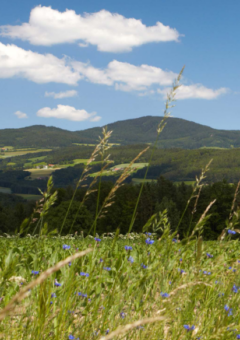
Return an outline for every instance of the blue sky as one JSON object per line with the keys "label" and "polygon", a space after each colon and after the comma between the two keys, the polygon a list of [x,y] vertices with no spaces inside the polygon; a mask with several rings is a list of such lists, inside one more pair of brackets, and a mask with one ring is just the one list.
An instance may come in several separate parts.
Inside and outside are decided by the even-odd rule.
{"label": "blue sky", "polygon": [[27,0],[17,1],[10,0],[1,5],[0,18],[0,58],[1,128],[15,128],[39,124],[73,130],[79,130],[107,124],[119,120],[150,115],[158,116],[163,114],[165,95],[174,78],[184,65],[186,65],[182,82],[173,116],[189,120],[220,129],[240,129],[240,75],[239,58],[240,54],[239,21],[240,4],[238,0],[225,1],[205,0],[199,2],[190,0],[108,1],[43,1],[39,2]]}

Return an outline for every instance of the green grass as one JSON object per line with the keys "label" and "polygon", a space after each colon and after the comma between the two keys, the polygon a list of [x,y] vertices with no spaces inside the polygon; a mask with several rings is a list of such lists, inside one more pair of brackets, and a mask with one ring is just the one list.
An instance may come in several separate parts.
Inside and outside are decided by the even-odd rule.
{"label": "green grass", "polygon": [[[232,289],[234,285],[239,286],[239,269],[238,259],[240,258],[239,241],[205,242],[197,249],[197,239],[187,244],[173,242],[171,234],[165,233],[160,240],[154,236],[155,242],[151,246],[145,243],[147,236],[132,234],[124,239],[120,237],[115,244],[111,237],[104,238],[98,243],[91,238],[35,238],[0,238],[1,279],[0,294],[5,297],[0,302],[1,308],[4,308],[15,294],[38,276],[31,274],[32,270],[42,272],[68,256],[76,253],[76,248],[83,250],[91,246],[94,250],[84,257],[71,262],[71,266],[66,265],[59,271],[51,275],[40,285],[35,286],[10,315],[5,317],[0,326],[2,339],[17,339],[21,340],[42,339],[67,340],[71,335],[82,340],[101,339],[109,329],[109,333],[135,321],[150,318],[162,317],[162,319],[138,328],[134,327],[121,336],[111,339],[141,340],[148,339],[188,340],[200,337],[204,340],[217,339],[225,340],[236,339],[236,334],[240,333],[239,322],[240,312],[239,308],[240,294],[237,288],[235,293]],[[187,331],[183,325],[195,326],[194,331]],[[124,245],[132,246],[132,251],[125,251]],[[63,250],[64,244],[70,245],[70,250]],[[55,279],[62,285],[58,287],[54,285]],[[213,258],[207,258],[206,253],[212,254]],[[231,313],[225,310],[224,306],[231,309]],[[80,272],[89,274],[83,277]],[[133,263],[128,260],[132,255]],[[148,268],[143,269],[142,264]],[[107,266],[110,270],[104,270]],[[162,294],[167,294],[165,298]]]}

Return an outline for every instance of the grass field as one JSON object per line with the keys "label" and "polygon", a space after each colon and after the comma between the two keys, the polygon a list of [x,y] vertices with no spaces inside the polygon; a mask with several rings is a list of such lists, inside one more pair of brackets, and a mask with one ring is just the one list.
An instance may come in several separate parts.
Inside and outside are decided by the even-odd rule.
{"label": "grass field", "polygon": [[42,196],[40,195],[23,194],[22,194],[16,194],[17,196],[21,196],[23,198],[27,200],[32,200],[36,201],[40,200]]}
{"label": "grass field", "polygon": [[[239,282],[240,259],[239,240],[231,241],[229,236],[222,242],[202,242],[196,238],[188,243],[178,241],[166,230],[160,238],[153,235],[147,236],[143,234],[120,237],[115,241],[109,236],[96,241],[92,238],[32,238],[0,238],[1,273],[0,304],[2,311],[21,288],[26,291],[21,302],[13,305],[9,315],[4,317],[0,327],[0,337],[7,340],[50,339],[58,340],[77,339],[85,340],[92,339],[107,339],[142,340],[146,339],[185,340],[196,339],[211,340],[218,339],[225,340],[236,339],[240,331],[239,321],[240,315],[239,305],[240,301]],[[76,254],[76,250],[82,251],[90,247],[90,253],[75,260],[69,259],[58,271],[45,275],[41,284],[34,283],[30,286],[27,285],[39,277],[47,269],[70,255]]]}
{"label": "grass field", "polygon": [[143,182],[148,183],[146,182],[152,183],[153,182],[157,182],[157,180],[155,179],[146,179],[146,180],[139,178],[132,178],[132,182],[135,184],[141,184]]}
{"label": "grass field", "polygon": [[11,194],[11,189],[10,188],[0,187],[0,192],[2,193]]}
{"label": "grass field", "polygon": [[[103,171],[102,175],[105,176],[110,176],[119,175],[119,173],[123,173],[122,172],[125,168],[129,166],[129,163],[124,163],[122,164],[118,164],[113,166],[107,170]],[[147,163],[135,163],[130,167],[137,170],[145,167],[149,164]],[[98,174],[96,173],[94,173],[89,175],[90,177],[94,177]]]}
{"label": "grass field", "polygon": [[3,158],[8,158],[18,156],[20,156],[32,153],[45,152],[49,152],[53,150],[49,149],[21,149],[23,150],[19,149],[21,150],[11,151],[7,151],[2,154],[0,152],[0,159]]}
{"label": "grass field", "polygon": [[[39,177],[50,177],[50,175],[57,169],[27,169],[23,171],[27,171],[31,172],[31,179],[37,179]],[[26,177],[26,180],[30,179],[28,178],[30,177]]]}

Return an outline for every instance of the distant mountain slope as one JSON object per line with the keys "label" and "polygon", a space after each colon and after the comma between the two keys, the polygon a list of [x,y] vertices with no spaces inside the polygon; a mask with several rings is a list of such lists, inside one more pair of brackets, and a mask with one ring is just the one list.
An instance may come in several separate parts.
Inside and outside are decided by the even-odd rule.
{"label": "distant mountain slope", "polygon": [[[186,149],[192,149],[204,147],[219,147],[223,148],[240,147],[240,131],[217,130],[206,126],[182,119],[176,118],[168,118],[166,126],[159,138],[158,146],[166,148],[178,147]],[[36,125],[19,129],[8,129],[0,130],[0,146],[8,145],[20,147],[50,147],[67,146],[73,143],[96,143],[103,128],[98,127],[85,130],[72,132],[54,127],[48,127],[41,125]],[[114,123],[108,124],[108,129],[113,131],[111,142],[125,145],[129,144],[146,143],[154,142],[156,138],[156,129],[162,117],[147,116],[139,118],[120,121]]]}

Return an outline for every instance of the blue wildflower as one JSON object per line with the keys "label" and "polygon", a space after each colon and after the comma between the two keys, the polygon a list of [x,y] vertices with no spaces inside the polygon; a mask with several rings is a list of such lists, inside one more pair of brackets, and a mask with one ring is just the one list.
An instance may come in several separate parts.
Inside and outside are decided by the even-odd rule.
{"label": "blue wildflower", "polygon": [[132,250],[132,247],[130,246],[124,246],[125,250],[130,251]]}
{"label": "blue wildflower", "polygon": [[213,258],[213,255],[209,254],[211,253],[206,253],[207,257],[209,258]]}
{"label": "blue wildflower", "polygon": [[238,334],[237,337],[237,339],[240,339],[240,334]]}
{"label": "blue wildflower", "polygon": [[89,273],[81,272],[80,271],[80,276],[84,276],[89,277]]}
{"label": "blue wildflower", "polygon": [[133,257],[131,255],[128,259],[129,262],[133,263],[134,261]]}
{"label": "blue wildflower", "polygon": [[64,244],[62,248],[65,250],[69,250],[71,247],[68,245]]}
{"label": "blue wildflower", "polygon": [[69,335],[69,338],[67,339],[72,340],[79,340],[79,338],[75,338],[73,335]]}
{"label": "blue wildflower", "polygon": [[38,275],[39,273],[39,271],[35,271],[33,269],[31,273],[34,275]]}
{"label": "blue wildflower", "polygon": [[109,334],[109,330],[110,332],[109,327],[105,332],[106,335]]}
{"label": "blue wildflower", "polygon": [[56,298],[56,296],[57,298],[56,293],[52,293],[51,296],[51,298]]}
{"label": "blue wildflower", "polygon": [[93,239],[97,242],[101,242],[101,239],[96,237]]}
{"label": "blue wildflower", "polygon": [[109,267],[103,267],[104,270],[111,271],[111,268]]}
{"label": "blue wildflower", "polygon": [[206,275],[211,275],[211,272],[203,271],[203,274]]}
{"label": "blue wildflower", "polygon": [[126,315],[124,312],[121,312],[120,315],[120,317],[124,319]]}
{"label": "blue wildflower", "polygon": [[152,240],[149,238],[147,238],[145,242],[146,242],[146,244],[150,245],[154,243],[154,240]]}
{"label": "blue wildflower", "polygon": [[228,232],[228,234],[236,234],[236,231],[232,230],[229,229]]}
{"label": "blue wildflower", "polygon": [[54,285],[57,287],[60,287],[62,285],[55,279]]}
{"label": "blue wildflower", "polygon": [[164,298],[168,298],[169,296],[169,294],[167,293],[162,293],[161,291],[160,295]]}
{"label": "blue wildflower", "polygon": [[228,316],[231,316],[232,314],[232,308],[229,308],[226,304],[224,307],[225,311],[229,312],[228,313]]}
{"label": "blue wildflower", "polygon": [[68,263],[69,267],[73,264],[71,262]]}
{"label": "blue wildflower", "polygon": [[175,243],[177,243],[177,239],[173,238],[172,241]]}
{"label": "blue wildflower", "polygon": [[143,269],[147,269],[147,265],[144,265],[142,262],[141,266]]}
{"label": "blue wildflower", "polygon": [[196,328],[195,327],[193,324],[191,327],[188,325],[184,325],[183,327],[188,331],[192,331]]}
{"label": "blue wildflower", "polygon": [[233,292],[237,293],[239,288],[240,287],[238,287],[234,284],[232,289],[233,291]]}
{"label": "blue wildflower", "polygon": [[149,232],[144,233],[148,236],[151,236],[153,234]]}
{"label": "blue wildflower", "polygon": [[100,263],[104,261],[102,260],[104,259],[100,258]]}

